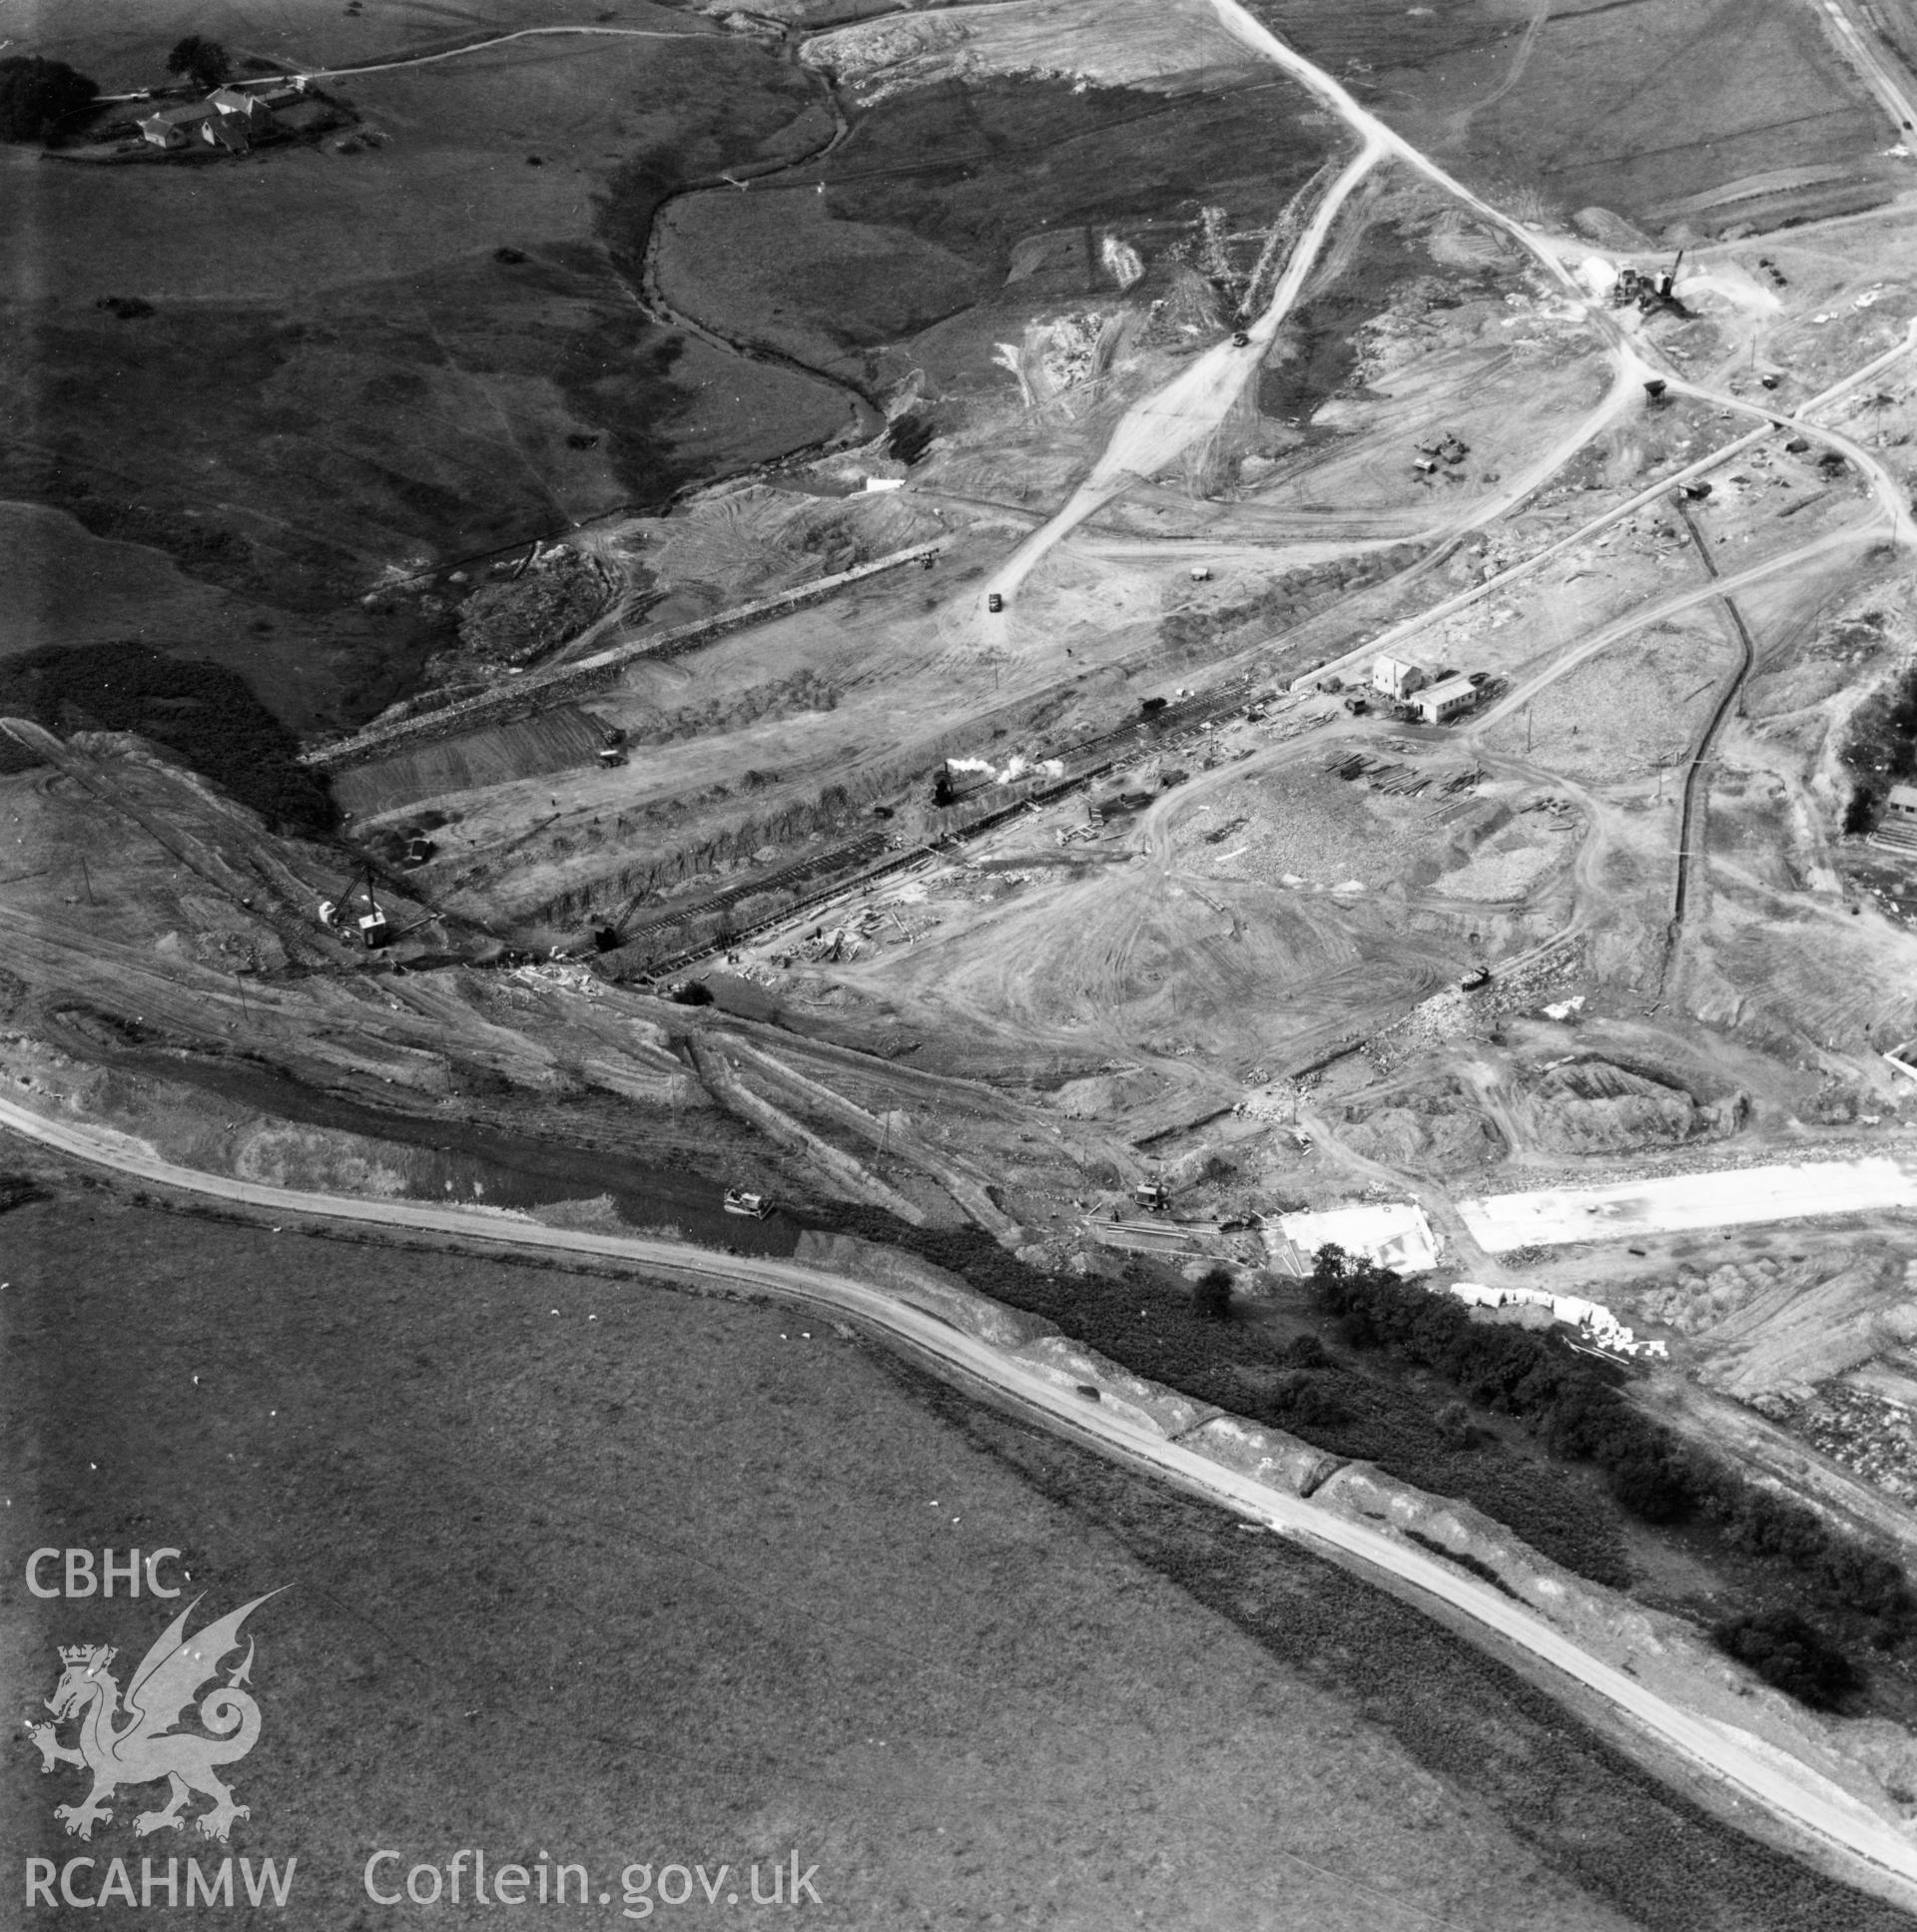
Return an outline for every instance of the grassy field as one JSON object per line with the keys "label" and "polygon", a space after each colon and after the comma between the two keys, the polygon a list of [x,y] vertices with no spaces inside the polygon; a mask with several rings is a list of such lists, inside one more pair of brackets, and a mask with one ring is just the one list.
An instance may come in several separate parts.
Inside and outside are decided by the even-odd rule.
{"label": "grassy field", "polygon": [[[627,1861],[818,1864],[816,1925],[1267,1926],[1376,1932],[1453,1922],[1480,1932],[1609,1932],[1634,1922],[1550,1868],[1560,1849],[1502,1820],[1469,1762],[1433,1769],[1354,1705],[1337,1667],[1405,1616],[1337,1577],[1287,1580],[1267,1608],[1347,1627],[1319,1656],[1276,1654],[1230,1604],[1200,1607],[1111,1507],[1124,1482],[1038,1453],[1026,1481],[988,1420],[927,1411],[928,1394],[856,1344],[779,1312],[523,1268],[317,1240],[148,1211],[60,1182],[54,1199],[6,1215],[11,1387],[4,1599],[14,1707],[30,1711],[53,1687],[56,1643],[113,1641],[132,1662],[160,1626],[149,1602],[35,1603],[20,1588],[24,1555],[38,1546],[176,1547],[209,1615],[283,1588],[251,1620],[263,1737],[231,1779],[253,1815],[234,1826],[233,1855],[300,1859],[288,1927],[392,1924],[364,1900],[358,1874],[376,1847],[439,1866],[464,1845],[502,1861],[577,1860],[614,1892]],[[71,1794],[17,1737],[6,1758],[5,1816],[22,1855],[70,1855],[50,1807]],[[1202,1511],[1185,1530],[1212,1559],[1249,1541]],[[125,1809],[87,1848],[104,1860],[136,1848]],[[1478,1733],[1507,1719],[1472,1677]],[[213,1847],[192,1838],[156,1848],[205,1860]],[[1085,1481],[1095,1514],[1081,1519],[1068,1498]]]}
{"label": "grassy field", "polygon": [[[0,351],[0,499],[67,510],[93,536],[148,549],[231,599],[199,614],[204,628],[232,636],[289,612],[328,628],[332,716],[364,715],[435,641],[406,610],[360,608],[380,580],[523,541],[624,503],[661,504],[680,486],[827,437],[851,419],[843,392],[795,370],[746,361],[650,319],[596,237],[606,185],[639,153],[666,185],[820,138],[819,87],[764,49],[690,17],[633,5],[620,19],[680,38],[540,40],[337,85],[363,119],[351,142],[277,149],[209,167],[94,168],[43,162],[26,150],[0,150],[0,188],[23,212],[0,281],[7,347]],[[448,38],[448,19],[421,9],[383,26],[384,45],[351,49],[301,37],[319,10],[296,8],[277,35],[236,20],[229,47],[335,60]],[[39,596],[17,627],[25,644],[90,640],[126,597]],[[139,78],[123,20],[96,61],[85,41],[53,48],[118,79]],[[29,578],[47,578],[72,538],[31,528]],[[105,296],[140,296],[154,311],[127,322],[95,306]],[[303,726],[325,715],[316,693],[286,702]],[[510,25],[554,16],[537,4],[510,16]],[[290,671],[265,652],[263,685]],[[142,58],[154,70],[168,41],[155,37]]]}
{"label": "grassy field", "polygon": [[1658,5],[1554,5],[1534,38],[1525,32],[1536,10],[1495,0],[1438,9],[1408,9],[1392,0],[1251,0],[1252,8],[1280,35],[1342,79],[1415,141],[1481,185],[1537,191],[1563,215],[1597,203],[1635,220],[1663,203],[1775,168],[1834,162],[1872,171],[1871,155],[1889,144],[1889,125],[1850,75],[1808,9],[1780,0],[1664,0]]}
{"label": "grassy field", "polygon": [[347,15],[340,0],[127,0],[108,11],[77,11],[52,0],[18,0],[10,10],[9,29],[38,49],[85,69],[110,93],[164,82],[163,54],[182,36],[193,31],[219,40],[236,60],[259,57],[308,69],[382,61],[522,27],[577,24],[598,18],[627,27],[697,32],[705,23],[643,0],[619,0],[616,6],[582,8],[568,0],[385,0],[357,15]]}
{"label": "grassy field", "polygon": [[[745,195],[712,193],[674,207],[660,271],[687,311],[817,363],[877,374],[869,355],[963,308],[986,305],[998,332],[1111,284],[1097,276],[1006,285],[1015,244],[1076,226],[1113,234],[1140,239],[1151,279],[1133,297],[1159,292],[1166,246],[1202,202],[1224,207],[1235,230],[1270,221],[1324,157],[1325,134],[1304,124],[1290,82],[1255,73],[1172,98],[1143,90],[1011,78],[910,89],[858,112],[852,137],[821,167]],[[977,381],[991,345],[981,334],[967,344],[976,364],[962,372]]]}
{"label": "grassy field", "polygon": [[[1134,1558],[1167,1576],[1278,1659],[1351,1700],[1433,1772],[1469,1792],[1475,1818],[1496,1822],[1646,1932],[1891,1932],[1909,1922],[1896,1908],[1829,1882],[1719,1823],[1647,1776],[1557,1704],[1416,1613],[1281,1539],[1238,1535],[1203,1506],[1096,1462],[1084,1453],[929,1389],[927,1400],[963,1423],[969,1441],[1000,1457],[1047,1495],[1069,1499],[1075,1516],[1105,1527]],[[1481,1927],[1487,1919],[1461,1912],[1458,1923]]]}

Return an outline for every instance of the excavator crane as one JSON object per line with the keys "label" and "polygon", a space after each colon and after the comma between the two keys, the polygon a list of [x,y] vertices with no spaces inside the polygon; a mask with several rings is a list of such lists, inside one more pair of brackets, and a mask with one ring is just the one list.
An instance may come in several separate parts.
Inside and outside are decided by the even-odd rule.
{"label": "excavator crane", "polygon": [[[352,936],[366,951],[375,951],[389,944],[391,937],[390,925],[374,894],[371,867],[367,866],[360,875],[348,881],[337,901],[321,901],[319,910],[320,922],[331,931]],[[351,913],[355,891],[363,894],[365,911],[356,917]]]}

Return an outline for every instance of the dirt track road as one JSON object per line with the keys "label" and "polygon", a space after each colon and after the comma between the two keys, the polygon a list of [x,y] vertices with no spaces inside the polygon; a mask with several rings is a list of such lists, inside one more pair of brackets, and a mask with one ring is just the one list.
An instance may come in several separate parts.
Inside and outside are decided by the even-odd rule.
{"label": "dirt track road", "polygon": [[993,593],[1009,599],[1036,564],[1070,533],[1134,483],[1149,478],[1217,429],[1248,383],[1255,380],[1280,326],[1291,311],[1346,200],[1383,157],[1383,144],[1367,136],[1354,158],[1331,185],[1294,250],[1265,310],[1245,331],[1248,344],[1220,343],[1202,353],[1172,381],[1135,405],[1120,421],[1089,475],[1051,518],[1018,545],[977,594],[980,611]]}
{"label": "dirt track road", "polygon": [[[1815,11],[1822,15],[1828,32],[1902,134],[1917,124],[1917,108],[1891,60],[1873,43],[1867,13],[1849,0],[1811,0]],[[1866,14],[1861,25],[1856,15]]]}
{"label": "dirt track road", "polygon": [[[1750,431],[1676,469],[1496,574],[1371,637],[1347,653],[1293,679],[1291,690],[1310,690],[1324,677],[1366,666],[1375,655],[1488,598],[1644,509],[1661,506],[1674,488],[1700,479],[1762,444],[1780,421],[1822,440],[1856,462],[1870,482],[1894,537],[1917,542],[1917,528],[1904,495],[1882,464],[1851,440],[1810,422],[1811,414],[1847,396],[1917,348],[1917,320],[1910,322],[1901,340],[1804,403],[1789,417],[1736,396],[1722,395],[1676,377],[1666,378],[1674,390],[1765,417],[1764,426]],[[1835,541],[1853,540],[1847,532],[1765,562],[1756,575],[1774,574]],[[1663,607],[1631,615],[1605,631],[1608,642],[1665,614]],[[1591,653],[1580,645],[1578,662]]]}
{"label": "dirt track road", "polygon": [[[1667,478],[1599,520],[1615,521],[1659,497],[1665,490],[1750,448],[1780,420],[1804,428],[1858,463],[1871,484],[1896,541],[1917,546],[1917,527],[1903,493],[1883,466],[1847,438],[1812,426],[1803,418],[1909,352],[1917,340],[1917,319],[1902,341],[1801,407],[1796,418],[1782,418],[1743,398],[1708,390],[1651,364],[1614,317],[1589,297],[1551,239],[1489,204],[1358,102],[1345,87],[1274,34],[1236,0],[1211,0],[1224,29],[1324,101],[1364,145],[1325,199],[1244,350],[1216,346],[1173,382],[1128,413],[1085,482],[1051,520],[1022,542],[979,593],[1009,595],[1059,541],[1138,478],[1152,474],[1217,424],[1290,308],[1350,191],[1384,158],[1412,169],[1522,247],[1609,336],[1618,379],[1598,418],[1615,413],[1629,381],[1660,372],[1673,388],[1703,400],[1766,416],[1766,426]],[[1359,648],[1353,659],[1381,648],[1392,638],[1478,600],[1584,536],[1578,534]],[[1835,0],[1824,0],[1835,31],[1863,45]],[[1886,85],[1874,56],[1862,49],[1863,65],[1880,94]],[[1594,422],[1573,440],[1580,447],[1596,431]],[[1343,666],[1342,659],[1312,675]],[[1886,100],[1903,98],[1893,87]]]}
{"label": "dirt track road", "polygon": [[[353,76],[394,71],[464,57],[516,41],[535,38],[593,36],[620,39],[713,39],[721,37],[709,32],[681,32],[589,25],[526,27],[449,49],[347,67],[307,69],[298,77],[307,80],[340,79]],[[274,76],[261,83],[243,82],[239,85],[274,85],[284,77]]]}
{"label": "dirt track road", "polygon": [[46,1118],[0,1099],[0,1125],[40,1144],[139,1179],[262,1209],[392,1228],[448,1234],[513,1250],[569,1253],[636,1263],[670,1277],[756,1293],[860,1320],[959,1377],[1014,1405],[1068,1437],[1216,1503],[1247,1520],[1374,1568],[1453,1609],[1597,1692],[1666,1745],[1789,1823],[1864,1863],[1879,1889],[1909,1905],[1917,1895],[1917,1847],[1903,1831],[1812,1772],[1668,1702],[1631,1675],[1592,1656],[1514,1600],[1413,1546],[1267,1487],[1166,1438],[1138,1415],[1076,1396],[1018,1360],[887,1291],[795,1262],[716,1254],[679,1242],[581,1232],[406,1200],[361,1200],[261,1185],[175,1166],[127,1139]]}

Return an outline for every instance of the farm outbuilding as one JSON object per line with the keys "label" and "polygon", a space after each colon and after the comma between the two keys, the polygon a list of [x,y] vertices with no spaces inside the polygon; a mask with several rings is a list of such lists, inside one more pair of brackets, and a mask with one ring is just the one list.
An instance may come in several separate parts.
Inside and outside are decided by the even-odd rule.
{"label": "farm outbuilding", "polygon": [[[271,98],[230,87],[221,87],[201,101],[160,109],[136,122],[143,138],[150,144],[173,152],[199,143],[237,153],[248,153],[254,138],[276,130]],[[298,94],[287,95],[283,90],[280,98],[298,101]]]}
{"label": "farm outbuilding", "polygon": [[199,123],[200,138],[208,145],[235,154],[247,154],[252,147],[251,133],[246,117],[216,110]]}
{"label": "farm outbuilding", "polygon": [[204,101],[184,106],[162,109],[140,119],[137,124],[144,139],[151,144],[166,149],[184,149],[195,138],[210,111]]}
{"label": "farm outbuilding", "polygon": [[264,129],[272,124],[273,116],[269,102],[261,94],[223,86],[214,90],[207,98],[208,105],[216,112],[225,115],[237,115],[252,129]]}

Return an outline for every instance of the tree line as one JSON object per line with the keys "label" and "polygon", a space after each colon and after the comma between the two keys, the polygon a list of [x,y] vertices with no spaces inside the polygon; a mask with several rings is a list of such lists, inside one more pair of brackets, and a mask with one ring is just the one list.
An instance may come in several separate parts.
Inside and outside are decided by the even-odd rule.
{"label": "tree line", "polygon": [[[98,83],[63,61],[30,55],[16,55],[0,60],[0,141],[13,144],[55,141],[66,125],[93,107],[100,91]],[[202,91],[210,91],[228,79],[233,67],[222,44],[200,35],[188,35],[173,47],[165,61],[166,71]]]}
{"label": "tree line", "polygon": [[[1888,1647],[1908,1632],[1917,1613],[1902,1567],[1893,1557],[1833,1527],[1816,1514],[1694,1447],[1628,1402],[1607,1367],[1574,1353],[1556,1333],[1473,1321],[1465,1305],[1328,1245],[1316,1256],[1310,1284],[1321,1306],[1337,1317],[1344,1337],[1360,1349],[1388,1349],[1447,1378],[1469,1404],[1526,1420],[1555,1455],[1591,1462],[1605,1472],[1618,1505],[1644,1522],[1665,1526],[1697,1517],[1712,1522],[1733,1550],[1787,1567],[1823,1610],[1873,1619],[1876,1640]],[[1793,1611],[1760,1611],[1719,1624],[1712,1632],[1719,1645],[1806,1702],[1833,1703],[1855,1682],[1855,1672],[1836,1643]]]}

